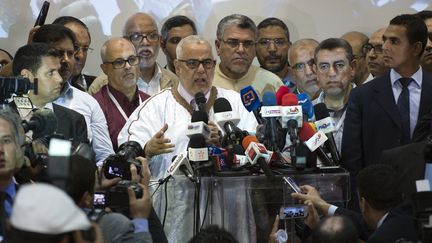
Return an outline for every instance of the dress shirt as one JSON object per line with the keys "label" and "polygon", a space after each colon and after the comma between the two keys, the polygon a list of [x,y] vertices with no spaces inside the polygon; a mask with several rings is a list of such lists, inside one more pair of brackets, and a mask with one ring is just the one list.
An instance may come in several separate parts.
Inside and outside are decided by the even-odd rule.
{"label": "dress shirt", "polygon": [[[198,109],[197,104],[195,100],[195,97],[189,94],[181,84],[180,82],[177,89],[179,93],[185,100],[188,104],[191,104],[195,111],[196,110]],[[205,94],[205,98],[208,100],[210,96],[210,92],[208,92]]]}
{"label": "dress shirt", "polygon": [[[410,77],[414,80],[408,86],[409,93],[410,121],[410,135],[412,136],[414,130],[417,122],[419,111],[421,92],[422,81],[423,79],[423,74],[421,66],[420,66],[416,73],[415,73]],[[398,80],[403,77],[393,69],[391,69],[390,74],[390,80],[392,85],[392,89],[394,96],[396,105],[399,97],[402,91],[402,86]]]}
{"label": "dress shirt", "polygon": [[5,191],[6,193],[4,204],[5,212],[9,218],[12,212],[12,207],[13,201],[15,197],[17,192],[16,189],[16,184],[15,179],[12,179]]}
{"label": "dress shirt", "polygon": [[76,111],[84,116],[87,124],[88,138],[96,155],[96,161],[99,163],[103,162],[108,156],[114,153],[113,147],[109,136],[107,123],[103,112],[96,99],[87,93],[80,90],[72,86],[67,82],[66,86],[58,99],[55,100],[54,103]]}
{"label": "dress shirt", "polygon": [[109,133],[114,150],[117,151],[118,149],[117,138],[120,131],[123,127],[127,119],[124,118],[121,112],[109,95],[108,88],[114,98],[118,103],[126,116],[128,118],[137,107],[150,96],[141,91],[137,89],[136,94],[139,94],[140,98],[139,99],[137,95],[134,100],[130,101],[124,94],[110,86],[106,85],[98,92],[93,96],[97,101],[102,109],[108,124]]}
{"label": "dress shirt", "polygon": [[160,84],[160,80],[162,73],[161,67],[156,62],[155,69],[156,69],[154,74],[150,81],[148,83],[145,81],[140,77],[137,82],[138,88],[140,90],[146,93],[147,94],[152,95],[160,91],[161,89]]}

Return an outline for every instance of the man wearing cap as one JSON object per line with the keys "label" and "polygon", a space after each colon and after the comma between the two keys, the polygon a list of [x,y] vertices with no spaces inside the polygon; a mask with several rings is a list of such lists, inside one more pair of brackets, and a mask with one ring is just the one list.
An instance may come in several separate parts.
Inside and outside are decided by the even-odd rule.
{"label": "man wearing cap", "polygon": [[17,190],[17,186],[14,180],[13,175],[24,165],[24,155],[21,146],[24,141],[24,133],[20,125],[20,119],[17,114],[8,109],[1,109],[0,112],[0,197],[0,219],[1,229],[0,236],[5,236],[4,235],[6,222],[6,218],[8,218],[11,213],[12,207],[12,202],[15,197]]}
{"label": "man wearing cap", "polygon": [[15,199],[14,206],[10,220],[10,232],[7,236],[6,242],[21,243],[64,242],[103,242],[100,230],[96,225],[92,225],[83,211],[78,208],[67,194],[56,187],[48,184],[31,184],[22,186]]}

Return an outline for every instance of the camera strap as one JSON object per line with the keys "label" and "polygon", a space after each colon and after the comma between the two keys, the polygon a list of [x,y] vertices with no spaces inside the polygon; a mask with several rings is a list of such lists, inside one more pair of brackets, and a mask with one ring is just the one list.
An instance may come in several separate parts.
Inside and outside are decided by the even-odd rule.
{"label": "camera strap", "polygon": [[[108,85],[106,85],[106,89],[109,97],[116,107],[117,109],[121,114],[125,120],[126,122],[128,119],[128,118],[126,114],[118,102],[110,91],[108,87]],[[138,91],[137,93],[139,100],[139,105],[141,105],[142,101],[141,97]]]}

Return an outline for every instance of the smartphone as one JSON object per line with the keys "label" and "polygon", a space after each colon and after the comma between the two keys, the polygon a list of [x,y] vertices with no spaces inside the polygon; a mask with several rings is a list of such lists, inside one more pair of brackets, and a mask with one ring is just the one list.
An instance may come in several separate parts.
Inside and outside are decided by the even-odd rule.
{"label": "smartphone", "polygon": [[279,217],[281,219],[288,219],[303,218],[307,216],[307,206],[303,205],[290,205],[292,206],[282,207],[281,206]]}
{"label": "smartphone", "polygon": [[288,176],[282,178],[284,179],[286,183],[288,183],[291,187],[296,193],[300,193],[303,194],[302,190],[300,188],[294,181],[293,179]]}
{"label": "smartphone", "polygon": [[44,1],[44,2],[37,18],[34,26],[40,26],[44,25],[48,12],[48,11],[50,4],[48,1]]}
{"label": "smartphone", "polygon": [[106,207],[106,203],[105,194],[104,192],[95,192],[94,195],[94,200],[93,205],[95,209],[104,209]]}

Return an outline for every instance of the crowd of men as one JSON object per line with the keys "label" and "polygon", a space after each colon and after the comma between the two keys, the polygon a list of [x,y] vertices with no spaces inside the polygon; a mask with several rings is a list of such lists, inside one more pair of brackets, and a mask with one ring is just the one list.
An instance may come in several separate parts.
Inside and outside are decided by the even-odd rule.
{"label": "crowd of men", "polygon": [[[82,73],[91,50],[91,34],[85,23],[72,16],[61,16],[51,24],[33,27],[28,40],[13,56],[0,48],[0,76],[19,76],[38,86],[27,94],[9,97],[0,112],[0,236],[6,242],[182,242],[182,231],[192,231],[192,225],[165,225],[162,210],[155,210],[152,204],[150,178],[154,181],[167,178],[173,158],[188,149],[190,140],[186,133],[196,111],[206,112],[209,132],[206,146],[222,147],[227,129],[219,124],[214,108],[218,100],[226,99],[239,120],[235,127],[250,134],[260,134],[260,116],[246,110],[239,92],[250,84],[264,103],[268,93],[274,93],[286,86],[293,94],[306,94],[312,104],[325,103],[335,129],[332,133],[337,151],[341,156],[341,166],[350,173],[351,199],[347,208],[332,205],[322,199],[317,189],[308,185],[301,185],[303,193],[295,193],[291,196],[305,204],[309,212],[303,223],[310,232],[301,232],[312,242],[395,242],[401,239],[415,242],[420,239],[415,227],[416,223],[410,198],[416,191],[416,180],[432,179],[432,167],[423,156],[428,136],[432,134],[432,15],[432,14],[427,10],[414,14],[401,14],[390,20],[388,26],[380,27],[369,36],[356,30],[320,41],[308,38],[292,41],[286,23],[276,18],[267,18],[257,24],[247,16],[239,14],[228,15],[219,21],[215,35],[215,54],[208,38],[200,36],[194,21],[185,16],[173,16],[164,22],[160,31],[154,17],[145,13],[137,13],[129,17],[123,25],[122,35],[107,39],[100,50],[100,76],[93,76]],[[45,110],[52,111],[55,123],[46,122],[57,136],[72,141],[73,153],[68,156],[69,168],[63,191],[44,182],[56,180],[38,155],[57,152],[37,130],[23,130],[22,121],[30,122]],[[126,216],[120,212],[95,211],[94,203],[99,191],[111,192],[119,189],[124,181],[119,178],[106,178],[105,167],[108,161],[132,141],[137,142],[141,152],[134,155],[138,164],[131,164],[129,182],[136,186],[126,188]],[[238,242],[232,235],[217,227],[210,227],[195,236],[190,242]],[[278,217],[274,226],[263,239],[277,243]],[[166,57],[166,67],[156,62],[160,47]],[[176,207],[174,213],[179,218],[185,217],[184,207]],[[293,140],[287,132],[287,143],[280,146],[290,149]],[[205,98],[204,104],[196,97],[201,92]],[[259,66],[252,64],[256,56]],[[136,196],[135,190],[140,190],[142,195]]]}

